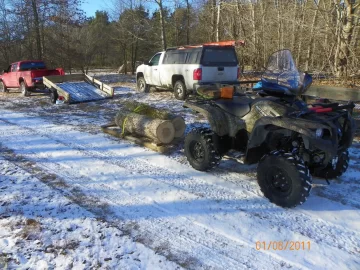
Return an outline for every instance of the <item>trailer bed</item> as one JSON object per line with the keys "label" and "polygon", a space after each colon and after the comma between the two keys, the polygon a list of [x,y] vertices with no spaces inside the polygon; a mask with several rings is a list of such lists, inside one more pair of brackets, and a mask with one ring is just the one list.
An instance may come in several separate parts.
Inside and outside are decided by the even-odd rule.
{"label": "trailer bed", "polygon": [[105,99],[109,98],[113,98],[114,94],[113,88],[99,81],[88,75],[84,74],[70,74],[72,75],[54,76],[48,76],[43,78],[44,85],[53,91],[56,91],[57,95],[63,97],[65,103],[78,103],[83,102],[96,101]]}

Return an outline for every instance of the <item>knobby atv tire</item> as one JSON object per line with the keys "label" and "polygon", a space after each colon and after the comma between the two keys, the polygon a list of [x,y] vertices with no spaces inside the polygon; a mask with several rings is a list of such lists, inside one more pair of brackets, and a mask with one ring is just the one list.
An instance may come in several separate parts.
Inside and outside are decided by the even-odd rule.
{"label": "knobby atv tire", "polygon": [[144,77],[139,77],[137,80],[137,89],[139,92],[148,93],[150,89],[150,87],[146,82]]}
{"label": "knobby atv tire", "polygon": [[4,83],[2,82],[4,81],[0,81],[0,92],[6,93],[7,91],[8,93],[8,90]]}
{"label": "knobby atv tire", "polygon": [[308,168],[302,159],[297,159],[297,157],[292,154],[279,151],[274,151],[269,154],[264,156],[258,164],[257,175],[258,183],[263,194],[267,198],[273,203],[281,207],[290,208],[304,203],[309,195],[312,187],[312,179]]}
{"label": "knobby atv tire", "polygon": [[174,95],[176,99],[181,100],[185,100],[186,98],[186,87],[183,81],[181,80],[179,80],[175,82],[174,87]]}
{"label": "knobby atv tire", "polygon": [[185,154],[189,163],[190,163],[193,168],[200,171],[207,171],[219,165],[221,159],[221,155],[219,155],[215,149],[213,138],[213,133],[210,129],[204,128],[199,129],[194,129],[186,136],[185,141]]}
{"label": "knobby atv tire", "polygon": [[28,91],[28,87],[26,85],[24,81],[23,80],[20,84],[20,88],[22,95],[27,97],[30,96],[30,92]]}
{"label": "knobby atv tire", "polygon": [[345,150],[339,155],[337,164],[336,165],[335,170],[330,162],[326,168],[322,169],[324,170],[315,171],[313,175],[318,177],[321,178],[327,179],[331,179],[339,177],[344,174],[347,170],[349,165],[349,154],[348,150]]}

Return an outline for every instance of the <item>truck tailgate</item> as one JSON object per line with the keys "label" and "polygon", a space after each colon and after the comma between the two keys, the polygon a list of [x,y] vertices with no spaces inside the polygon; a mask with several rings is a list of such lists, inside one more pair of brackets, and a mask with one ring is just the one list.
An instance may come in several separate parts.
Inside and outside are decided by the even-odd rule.
{"label": "truck tailgate", "polygon": [[32,70],[31,73],[31,77],[34,78],[40,78],[45,76],[56,75],[63,75],[60,70],[54,69],[52,70]]}
{"label": "truck tailgate", "polygon": [[232,81],[236,81],[237,79],[238,68],[236,67],[223,67],[203,66],[202,69],[202,82],[211,82]]}

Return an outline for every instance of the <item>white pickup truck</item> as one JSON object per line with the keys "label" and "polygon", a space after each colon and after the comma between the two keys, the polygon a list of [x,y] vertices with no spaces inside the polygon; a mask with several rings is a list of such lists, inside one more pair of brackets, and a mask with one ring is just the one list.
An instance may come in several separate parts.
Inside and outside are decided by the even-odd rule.
{"label": "white pickup truck", "polygon": [[166,51],[156,53],[149,62],[138,66],[136,73],[137,85],[138,91],[147,92],[151,86],[160,89],[173,89],[176,99],[184,100],[189,92],[196,91],[199,86],[215,84],[238,84],[239,69],[238,62],[234,46],[228,45],[210,45],[191,46],[167,49]]}

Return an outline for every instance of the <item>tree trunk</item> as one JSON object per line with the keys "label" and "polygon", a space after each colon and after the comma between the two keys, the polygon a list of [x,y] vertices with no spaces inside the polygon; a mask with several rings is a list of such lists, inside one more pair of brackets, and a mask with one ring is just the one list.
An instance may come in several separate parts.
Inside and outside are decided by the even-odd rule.
{"label": "tree trunk", "polygon": [[218,43],[220,39],[219,34],[220,17],[221,10],[222,0],[219,0],[219,3],[217,8],[217,12],[216,27],[216,40]]}
{"label": "tree trunk", "polygon": [[186,42],[188,46],[190,43],[190,7],[189,0],[186,0],[187,14],[187,24],[186,28],[187,26],[186,33]]}
{"label": "tree trunk", "polygon": [[278,37],[278,50],[281,50],[283,48],[283,44],[282,35],[283,34],[282,30],[282,26],[281,11],[282,13],[281,7],[280,5],[281,1],[277,1],[277,13],[278,27],[277,31]]}
{"label": "tree trunk", "polygon": [[135,134],[146,137],[152,140],[156,143],[162,143],[167,144],[173,141],[175,132],[174,127],[171,121],[167,120],[155,119],[150,118],[146,116],[124,110],[120,110],[115,117],[115,124],[123,130],[123,134],[129,133],[131,134]]}
{"label": "tree trunk", "polygon": [[314,5],[316,5],[316,9],[314,15],[310,31],[310,41],[308,45],[307,52],[307,54],[305,64],[305,71],[309,71],[309,62],[312,58],[314,38],[314,29],[317,22],[318,13],[321,0],[318,0],[317,4]]}
{"label": "tree trunk", "polygon": [[163,5],[162,0],[156,0],[156,2],[159,6],[160,22],[161,28],[161,32],[162,46],[165,51],[167,47],[167,45],[165,31],[165,25],[163,9]]}
{"label": "tree trunk", "polygon": [[174,137],[178,138],[183,136],[186,128],[186,126],[185,122],[183,118],[174,114],[168,112],[168,111],[155,108],[152,107],[146,104],[134,101],[128,101],[124,103],[124,107],[128,110],[152,118],[164,120],[170,120],[174,126],[175,132]]}
{"label": "tree trunk", "polygon": [[305,18],[305,8],[306,2],[302,3],[301,4],[301,14],[300,27],[297,32],[300,37],[298,41],[298,50],[297,54],[296,63],[300,64],[301,57],[302,53],[302,47],[303,37],[302,35],[304,26]]}
{"label": "tree trunk", "polygon": [[262,23],[261,28],[262,34],[261,32],[262,42],[261,40],[263,52],[262,53],[262,66],[266,66],[267,62],[266,53],[266,49],[265,34],[265,30],[266,14],[266,10],[267,6],[266,6],[264,1],[261,1],[260,7],[261,7],[262,20],[261,21]]}
{"label": "tree trunk", "polygon": [[212,5],[211,12],[211,16],[212,20],[211,25],[211,40],[209,41],[214,41],[216,38],[216,20],[217,22],[216,9],[217,5],[216,4],[216,0],[212,0],[211,5]]}
{"label": "tree trunk", "polygon": [[292,33],[291,43],[290,47],[292,51],[295,51],[295,47],[297,38],[298,20],[297,16],[298,12],[298,1],[294,1],[294,11],[293,18],[292,31],[291,35]]}
{"label": "tree trunk", "polygon": [[38,12],[36,2],[36,0],[31,0],[32,7],[33,11],[34,18],[34,22],[36,37],[37,51],[38,59],[41,60],[42,58],[42,48],[41,43],[40,26]]}
{"label": "tree trunk", "polygon": [[255,5],[253,2],[251,5],[250,3],[251,18],[252,36],[252,47],[253,61],[252,66],[255,71],[258,68],[257,63],[258,56],[257,39],[255,15]]}
{"label": "tree trunk", "polygon": [[352,39],[355,22],[354,24],[355,10],[359,4],[355,4],[350,0],[345,0],[344,2],[345,6],[343,7],[341,3],[337,3],[337,13],[338,27],[337,46],[335,58],[335,64],[336,76],[338,77],[347,76],[347,68],[348,62],[350,55],[350,46]]}

